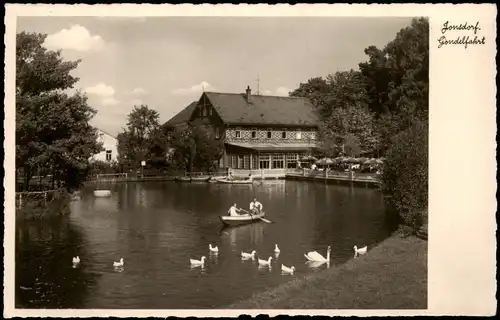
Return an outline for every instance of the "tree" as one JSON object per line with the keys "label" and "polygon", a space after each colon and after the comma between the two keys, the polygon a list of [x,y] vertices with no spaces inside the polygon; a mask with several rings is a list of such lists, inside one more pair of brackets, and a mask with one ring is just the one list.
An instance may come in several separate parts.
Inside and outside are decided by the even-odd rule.
{"label": "tree", "polygon": [[215,162],[219,160],[223,154],[224,147],[222,139],[216,139],[214,129],[210,126],[203,124],[200,120],[196,120],[187,124],[181,125],[175,128],[171,142],[171,147],[175,149],[174,154],[174,161],[180,168],[185,169],[191,172],[195,169],[204,170],[212,170],[215,166]]}
{"label": "tree", "polygon": [[292,97],[303,97],[308,98],[315,107],[321,112],[326,108],[328,95],[330,88],[326,80],[321,77],[317,77],[309,79],[306,83],[301,83],[298,88],[291,92],[290,95]]}
{"label": "tree", "polygon": [[16,171],[22,171],[24,178],[24,189],[28,190],[30,179],[34,172],[39,170],[50,172],[53,176],[53,188],[56,181],[68,189],[76,188],[81,184],[89,167],[89,158],[102,150],[101,146],[97,141],[97,131],[88,123],[97,112],[87,104],[87,98],[79,91],[72,95],[67,92],[79,80],[70,74],[78,65],[79,61],[66,62],[62,60],[60,51],[50,51],[42,46],[47,35],[23,32],[16,35]]}
{"label": "tree", "polygon": [[128,116],[127,128],[123,132],[118,135],[118,146],[119,160],[122,165],[126,163],[133,166],[138,166],[140,162],[150,160],[151,149],[153,148],[153,142],[159,141],[155,137],[160,133],[159,114],[156,110],[151,109],[146,105],[139,106],[134,106],[133,110]]}
{"label": "tree", "polygon": [[394,137],[385,162],[382,176],[383,188],[384,193],[391,195],[390,200],[395,206],[407,225],[411,226],[416,231],[421,226],[424,221],[428,205],[428,123],[417,120],[408,128]]}

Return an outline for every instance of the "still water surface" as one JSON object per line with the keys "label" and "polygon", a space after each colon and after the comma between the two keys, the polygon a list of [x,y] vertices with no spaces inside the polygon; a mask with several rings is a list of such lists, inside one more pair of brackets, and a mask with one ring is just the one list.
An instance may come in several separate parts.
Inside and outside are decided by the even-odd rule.
{"label": "still water surface", "polygon": [[[95,198],[92,193],[94,186],[82,191],[82,199],[71,204],[71,216],[39,222],[18,222],[16,228],[16,307],[21,308],[153,308],[157,309],[220,308],[305,274],[335,267],[352,258],[354,245],[372,246],[386,238],[395,227],[386,217],[382,196],[377,190],[323,184],[310,182],[276,181],[252,186],[197,183],[154,182],[105,185],[99,187],[113,189],[112,198]],[[271,225],[263,222],[232,228],[223,228],[218,216],[225,213],[233,202],[246,209],[254,196],[263,204]],[[325,256],[328,244],[332,247],[330,265],[311,266],[305,263],[304,252],[317,251]],[[259,268],[256,260],[241,261],[240,251],[250,252],[255,249],[259,258],[274,257],[271,268]],[[191,268],[189,258],[199,259],[206,255],[205,268]],[[281,275],[281,263],[297,268],[294,275]],[[115,270],[111,264],[123,257],[125,261],[124,269]],[[215,256],[208,251],[209,242],[219,247],[219,254]],[[74,269],[71,258],[78,255],[82,262]],[[279,244],[281,252],[277,258],[274,253],[274,244]]]}

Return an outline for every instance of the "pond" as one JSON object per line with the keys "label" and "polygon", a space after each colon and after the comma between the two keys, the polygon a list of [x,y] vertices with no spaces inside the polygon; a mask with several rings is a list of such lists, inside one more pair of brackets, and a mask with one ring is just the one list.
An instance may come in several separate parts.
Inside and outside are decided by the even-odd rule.
{"label": "pond", "polygon": [[[386,214],[382,195],[378,190],[307,182],[276,180],[251,185],[169,182],[123,183],[98,186],[113,190],[110,198],[95,198],[93,194],[96,185],[88,186],[82,191],[82,198],[71,203],[71,214],[66,217],[58,217],[36,222],[18,221],[16,227],[16,308],[23,308],[187,309],[194,308],[220,308],[298,277],[329,268],[335,268],[353,257],[353,246],[373,246],[388,237],[395,227]],[[225,229],[219,219],[234,202],[246,209],[254,196],[263,204],[267,219],[274,223],[259,222]],[[309,265],[303,255],[310,251],[317,251],[325,257],[327,246],[331,246],[331,264]],[[248,252],[257,251],[257,258],[266,259],[272,255],[271,268],[259,268],[257,260],[241,260],[241,251]],[[191,267],[189,259],[199,259],[203,256],[207,257],[204,267]],[[293,275],[281,274],[281,264],[297,268]],[[124,268],[113,268],[113,262],[124,258]],[[218,245],[219,253],[215,255],[209,252],[209,244]],[[72,263],[73,256],[79,256],[81,261],[75,268]],[[282,252],[275,257],[274,248],[276,243]]]}

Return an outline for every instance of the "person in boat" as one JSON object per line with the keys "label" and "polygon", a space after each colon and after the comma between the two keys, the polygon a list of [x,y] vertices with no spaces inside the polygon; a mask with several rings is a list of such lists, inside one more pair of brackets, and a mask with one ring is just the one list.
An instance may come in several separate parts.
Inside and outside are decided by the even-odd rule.
{"label": "person in boat", "polygon": [[263,206],[260,202],[258,202],[256,198],[253,201],[254,210],[253,213],[257,214],[261,212],[262,212]]}
{"label": "person in boat", "polygon": [[232,177],[232,173],[230,170],[229,173],[227,177],[227,180],[231,181],[234,180],[233,175]]}
{"label": "person in boat", "polygon": [[252,174],[249,174],[248,176],[248,180],[252,181],[253,179]]}
{"label": "person in boat", "polygon": [[241,209],[238,209],[236,203],[234,203],[233,206],[232,205],[228,211],[229,215],[232,216],[238,216],[241,214],[237,213],[241,211]]}

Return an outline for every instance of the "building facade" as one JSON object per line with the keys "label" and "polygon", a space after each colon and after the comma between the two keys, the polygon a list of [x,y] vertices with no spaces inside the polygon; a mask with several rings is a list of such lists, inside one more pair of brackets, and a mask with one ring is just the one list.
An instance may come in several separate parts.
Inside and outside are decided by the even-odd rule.
{"label": "building facade", "polygon": [[318,118],[313,106],[307,98],[252,95],[249,87],[244,94],[204,92],[198,101],[191,104],[165,124],[168,128],[177,125],[181,114],[189,121],[199,120],[213,128],[217,139],[223,139],[225,144],[224,156],[219,160],[219,168],[246,169],[277,169],[296,168],[301,158],[311,153],[316,146]]}
{"label": "building facade", "polygon": [[117,146],[118,142],[116,137],[104,131],[98,129],[98,134],[97,141],[101,143],[104,150],[97,154],[92,157],[93,160],[97,160],[107,162],[117,161],[118,152],[117,151]]}

